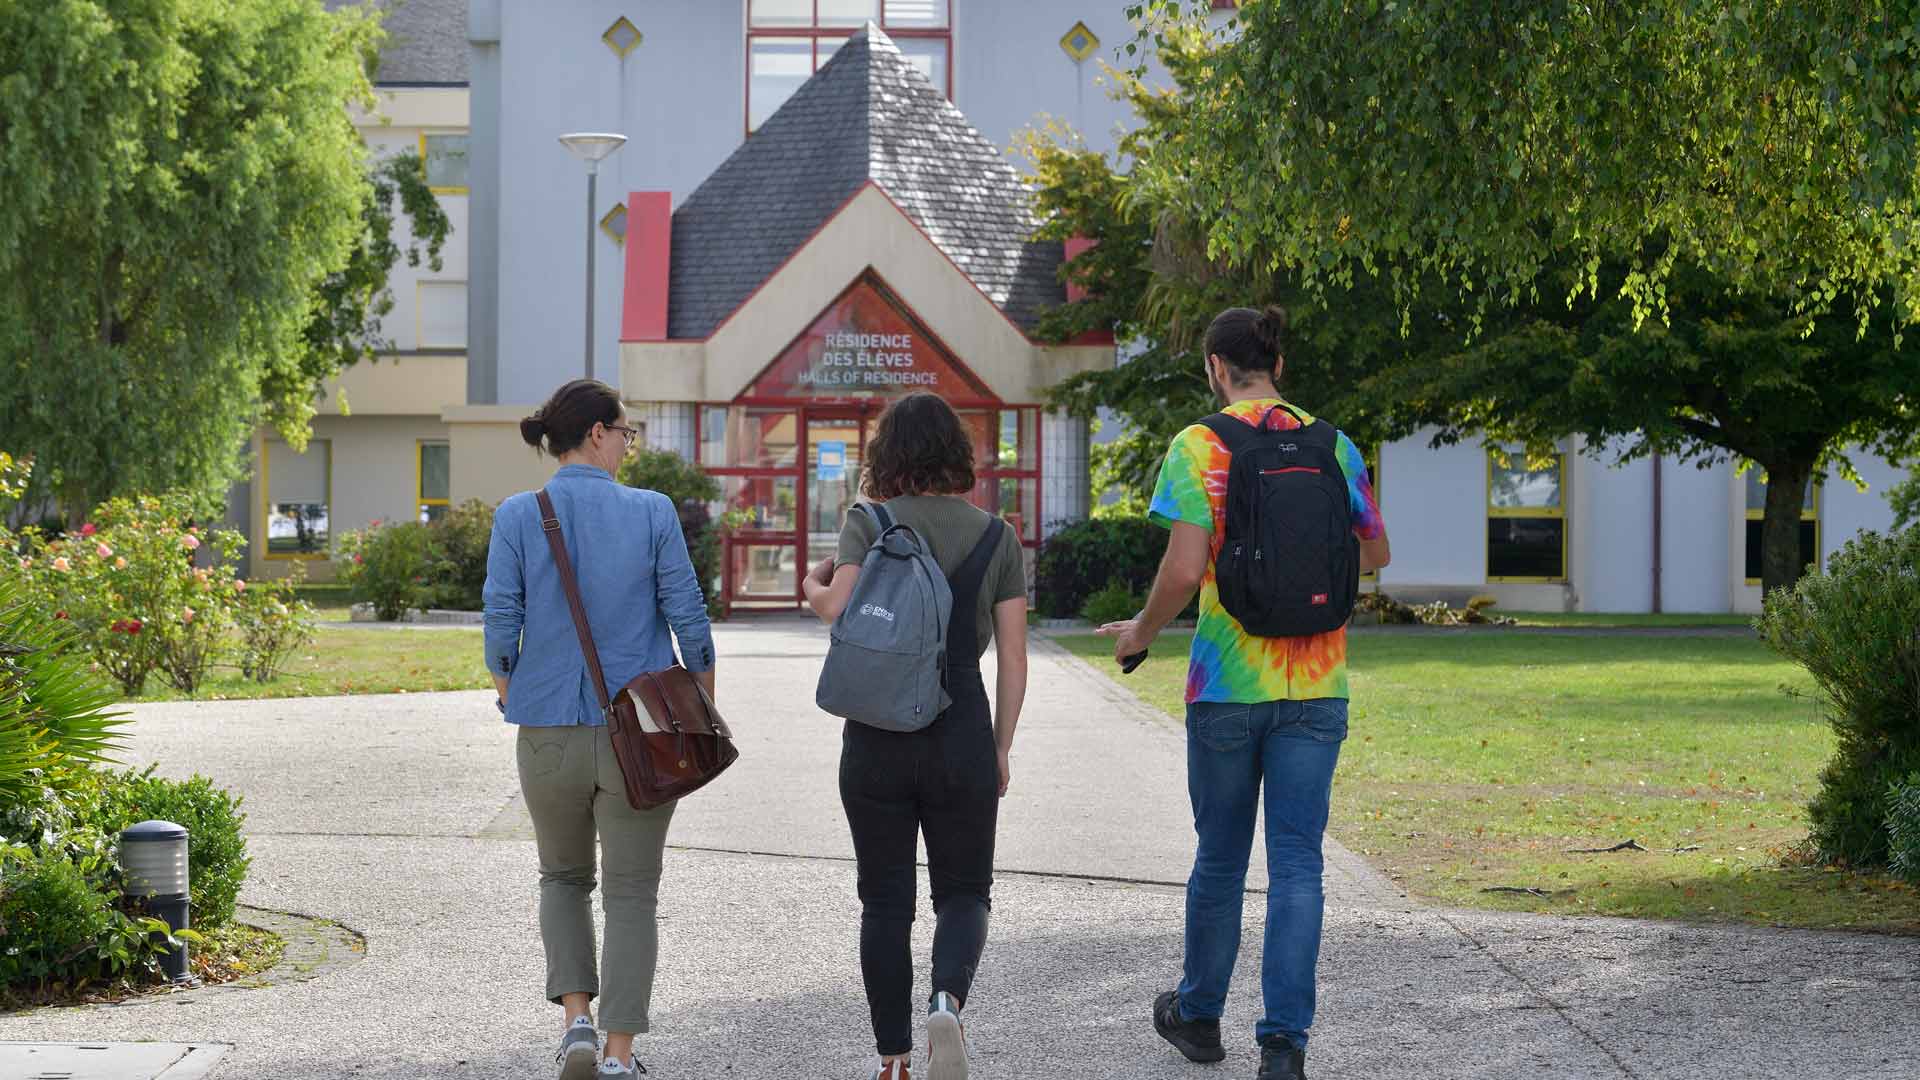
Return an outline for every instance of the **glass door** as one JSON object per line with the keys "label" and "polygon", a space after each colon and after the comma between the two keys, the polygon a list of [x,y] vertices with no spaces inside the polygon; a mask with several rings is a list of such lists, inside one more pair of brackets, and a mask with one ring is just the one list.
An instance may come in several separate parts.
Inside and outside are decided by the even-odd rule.
{"label": "glass door", "polygon": [[858,499],[865,430],[864,410],[807,409],[807,442],[805,531],[807,540],[807,568],[835,554],[845,514]]}

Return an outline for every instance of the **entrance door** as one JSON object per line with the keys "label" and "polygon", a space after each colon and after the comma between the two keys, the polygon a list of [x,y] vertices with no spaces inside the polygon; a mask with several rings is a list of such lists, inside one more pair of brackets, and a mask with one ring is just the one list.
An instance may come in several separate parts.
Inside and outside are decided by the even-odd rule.
{"label": "entrance door", "polygon": [[863,409],[806,409],[807,414],[806,478],[808,487],[805,516],[807,547],[805,568],[837,553],[840,530],[846,514],[858,499],[866,424]]}

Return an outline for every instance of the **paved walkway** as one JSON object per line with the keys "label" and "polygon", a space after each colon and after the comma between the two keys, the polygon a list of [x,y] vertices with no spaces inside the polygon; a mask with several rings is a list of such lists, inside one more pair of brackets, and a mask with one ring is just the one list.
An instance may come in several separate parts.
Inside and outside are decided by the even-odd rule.
{"label": "paved walkway", "polygon": [[[557,1017],[541,1000],[532,850],[512,771],[511,737],[482,693],[141,706],[135,749],[173,775],[199,770],[246,793],[254,870],[243,901],[261,908],[328,917],[365,936],[365,958],[258,990],[187,993],[129,1005],[0,1016],[0,1040],[231,1043],[211,1077],[517,1078],[546,1076]],[[1912,1015],[1920,1002],[1920,941],[1885,938],[1440,911],[1413,904],[1363,863],[1331,844],[1330,902],[1312,1075],[1357,1078],[1916,1076]],[[970,1013],[979,1077],[1251,1077],[1250,1026],[1257,1012],[1258,896],[1252,898],[1242,968],[1227,1018],[1233,1054],[1225,1068],[1192,1067],[1161,1045],[1144,1022],[1148,1000],[1177,976],[1188,846],[1180,730],[1091,667],[1039,643],[1011,795],[1003,806],[995,926]],[[834,784],[838,724],[810,708],[821,632],[784,621],[721,628],[721,703],[743,738],[741,765],[677,815],[662,900],[664,952],[654,1022],[641,1052],[657,1077],[864,1078],[869,1045],[858,976],[854,874]],[[932,919],[918,924],[923,956]]]}

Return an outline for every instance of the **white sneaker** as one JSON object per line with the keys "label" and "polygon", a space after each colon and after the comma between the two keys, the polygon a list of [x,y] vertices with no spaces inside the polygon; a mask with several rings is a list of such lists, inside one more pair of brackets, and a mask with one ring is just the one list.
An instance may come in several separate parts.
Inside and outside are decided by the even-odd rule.
{"label": "white sneaker", "polygon": [[623,1062],[616,1058],[607,1058],[601,1062],[597,1075],[601,1077],[628,1077],[646,1075],[648,1070],[634,1058],[630,1058]]}
{"label": "white sneaker", "polygon": [[964,1031],[957,1004],[952,996],[945,992],[937,992],[930,1001],[927,1020],[928,1064],[928,1080],[968,1080],[968,1065]]}

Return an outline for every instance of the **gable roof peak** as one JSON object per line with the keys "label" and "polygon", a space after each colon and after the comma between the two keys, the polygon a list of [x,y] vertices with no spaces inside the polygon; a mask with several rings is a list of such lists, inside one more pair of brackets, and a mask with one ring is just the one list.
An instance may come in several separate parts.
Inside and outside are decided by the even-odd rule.
{"label": "gable roof peak", "polygon": [[669,303],[671,337],[706,338],[867,182],[878,186],[957,267],[1018,325],[1030,329],[1042,308],[1065,300],[1056,272],[1062,256],[1060,243],[1035,241],[1029,190],[998,147],[985,138],[878,25],[861,28],[775,111],[674,213]]}

